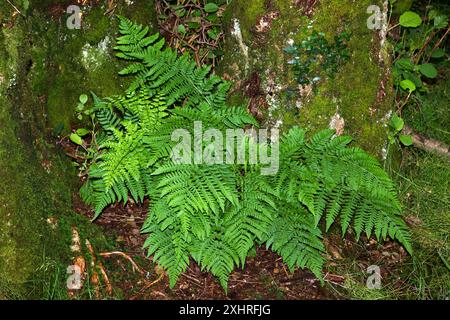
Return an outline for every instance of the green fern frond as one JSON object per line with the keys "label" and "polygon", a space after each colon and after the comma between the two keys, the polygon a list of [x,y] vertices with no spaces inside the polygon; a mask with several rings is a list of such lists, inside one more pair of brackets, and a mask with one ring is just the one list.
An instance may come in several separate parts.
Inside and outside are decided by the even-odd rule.
{"label": "green fern frond", "polygon": [[134,75],[135,79],[129,87],[128,92],[132,92],[141,87],[159,89],[161,93],[167,97],[167,105],[171,105],[177,102],[183,102],[186,107],[195,106],[203,102],[208,104],[213,109],[224,105],[230,84],[226,82],[217,76],[210,75],[210,66],[197,67],[187,54],[178,57],[176,52],[169,48],[163,49],[164,39],[158,41],[159,35],[148,36],[148,28],[136,25],[127,19],[122,17],[120,21],[120,32],[122,36],[118,38],[115,49],[119,51],[117,57],[136,61],[119,73],[123,75]]}
{"label": "green fern frond", "polygon": [[223,233],[217,231],[213,233],[206,239],[202,241],[198,240],[192,244],[192,256],[197,263],[201,266],[203,270],[210,272],[219,279],[220,283],[226,292],[227,291],[229,274],[232,272],[235,266],[239,265],[239,255],[235,246],[228,244],[224,239]]}
{"label": "green fern frond", "polygon": [[239,201],[239,205],[230,207],[225,213],[223,220],[225,229],[224,240],[231,244],[237,249],[242,267],[244,266],[246,258],[250,249],[255,245],[255,240],[263,240],[267,235],[267,231],[271,225],[278,209],[276,202],[276,198],[274,191],[258,173],[254,172],[240,178],[238,184],[241,195]]}
{"label": "green fern frond", "polygon": [[282,256],[283,260],[292,272],[296,267],[309,269],[320,279],[322,279],[322,271],[325,260],[324,256],[325,250],[320,229],[316,227],[313,218],[301,209],[297,212],[288,214],[284,214],[276,219],[269,230],[269,236],[266,243],[266,246]]}
{"label": "green fern frond", "polygon": [[150,224],[142,231],[149,234],[144,244],[144,248],[148,250],[148,256],[153,255],[153,260],[166,270],[170,281],[170,288],[174,287],[180,275],[185,272],[189,264],[189,240],[185,238],[179,227],[175,224],[173,224],[162,232],[157,224]]}
{"label": "green fern frond", "polygon": [[[321,228],[324,224],[326,231],[335,223],[340,223],[343,235],[351,228],[358,239],[363,234],[381,239],[396,239],[412,252],[409,232],[403,219],[394,184],[375,159],[360,149],[349,147],[351,137],[336,137],[334,130],[324,130],[307,139],[305,130],[294,126],[281,137],[280,148],[279,172],[273,176],[260,175],[260,166],[245,159],[244,163],[207,165],[197,161],[200,155],[191,155],[192,164],[180,164],[172,159],[173,148],[180,142],[172,140],[172,133],[179,128],[192,137],[199,121],[204,130],[212,128],[225,135],[228,129],[245,129],[259,125],[244,107],[227,106],[226,100],[230,84],[219,77],[211,74],[209,66],[198,67],[188,55],[178,56],[176,51],[165,47],[165,42],[158,34],[149,35],[149,29],[133,23],[125,18],[120,18],[120,36],[117,40],[117,56],[127,60],[130,64],[119,74],[133,77],[131,84],[124,94],[100,100],[94,93],[93,115],[101,130],[96,134],[98,149],[89,166],[88,177],[80,192],[84,201],[95,208],[95,219],[107,205],[119,202],[127,202],[130,197],[141,204],[146,198],[150,200],[149,214],[141,231],[149,236],[144,246],[157,263],[167,271],[172,288],[188,266],[191,256],[204,269],[215,275],[226,291],[229,275],[236,266],[244,267],[246,258],[254,245],[263,243],[281,256],[290,269],[308,268],[320,279],[325,259]],[[246,150],[269,148],[246,137],[240,142]],[[219,152],[226,160],[228,155],[225,147]],[[236,136],[232,142],[238,143]]]}

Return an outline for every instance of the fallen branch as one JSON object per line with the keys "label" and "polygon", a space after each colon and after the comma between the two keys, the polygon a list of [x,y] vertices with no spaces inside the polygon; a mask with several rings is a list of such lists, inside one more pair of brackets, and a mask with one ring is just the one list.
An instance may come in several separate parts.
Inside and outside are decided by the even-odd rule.
{"label": "fallen branch", "polygon": [[143,289],[140,291],[143,291],[149,288],[162,280],[164,276],[164,274],[161,274],[159,277],[159,278],[152,282],[145,285]]}
{"label": "fallen branch", "polygon": [[433,152],[450,157],[450,147],[443,143],[439,141],[432,139],[427,138],[419,134],[414,132],[410,127],[405,125],[404,130],[403,128],[403,133],[412,137],[413,145],[418,148],[429,152]]}
{"label": "fallen branch", "polygon": [[94,291],[96,299],[100,299],[99,278],[98,272],[96,270],[96,256],[92,246],[89,240],[87,239],[86,238],[85,243],[85,244],[88,250],[91,255],[91,262],[92,274],[90,278],[90,282],[94,287]]}

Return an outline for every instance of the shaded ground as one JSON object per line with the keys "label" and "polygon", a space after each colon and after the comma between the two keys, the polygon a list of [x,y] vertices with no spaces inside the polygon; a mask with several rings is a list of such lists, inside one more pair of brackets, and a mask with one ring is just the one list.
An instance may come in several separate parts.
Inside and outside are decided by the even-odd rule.
{"label": "shaded ground", "polygon": [[[147,273],[146,279],[138,274],[133,274],[129,263],[121,257],[109,258],[108,264],[104,264],[108,270],[113,287],[120,288],[123,293],[125,299],[293,299],[297,300],[306,299],[329,299],[334,297],[329,291],[322,287],[313,274],[307,271],[297,270],[294,274],[289,273],[279,256],[262,248],[258,248],[253,256],[248,259],[244,270],[238,269],[230,275],[228,296],[212,275],[201,271],[197,264],[192,262],[187,272],[182,275],[174,289],[170,289],[168,279],[165,275],[156,283],[150,287],[145,288],[159,277],[160,272],[146,256],[142,248],[146,236],[140,234],[140,229],[144,221],[147,211],[147,205],[136,205],[131,203],[125,206],[120,204],[108,207],[95,223],[103,227],[106,233],[114,238],[118,248],[133,258]],[[94,213],[75,195],[75,210],[80,214],[92,217]]]}

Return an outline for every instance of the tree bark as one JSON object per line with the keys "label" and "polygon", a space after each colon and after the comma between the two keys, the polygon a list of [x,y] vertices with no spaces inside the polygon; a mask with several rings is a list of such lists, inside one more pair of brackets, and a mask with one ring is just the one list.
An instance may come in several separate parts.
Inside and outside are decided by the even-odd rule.
{"label": "tree bark", "polygon": [[[121,92],[123,80],[116,77],[121,66],[113,56],[113,40],[118,31],[118,21],[111,13],[121,14],[141,23],[156,27],[154,1],[136,0],[128,4],[124,1],[87,1],[88,5],[80,6],[82,14],[81,29],[69,29],[66,22],[70,15],[66,13],[67,7],[80,1],[40,0],[24,1],[20,0],[0,1],[0,239],[0,298],[43,298],[45,287],[55,283],[62,293],[66,291],[66,270],[71,261],[70,242],[72,225],[78,227],[82,235],[98,243],[107,243],[100,231],[72,211],[72,195],[78,188],[74,170],[67,158],[55,146],[56,134],[67,134],[76,121],[74,117],[79,95],[93,91],[100,96]],[[63,295],[46,298],[65,298]],[[56,288],[49,288],[48,292],[52,292]]]}
{"label": "tree bark", "polygon": [[[380,30],[370,30],[366,24],[371,15],[366,12],[369,6],[375,4],[379,6],[380,12],[387,11],[386,2],[367,0],[356,1],[344,0],[262,0],[252,1],[234,0],[225,13],[227,34],[224,58],[217,71],[226,78],[234,82],[233,91],[229,101],[239,104],[249,98],[248,109],[269,125],[284,128],[296,125],[315,131],[328,127],[334,127],[339,134],[351,134],[355,139],[357,144],[379,158],[386,158],[387,135],[386,124],[392,114],[393,98],[392,81],[389,69],[391,62],[386,52],[388,44],[385,40],[385,25],[382,24]],[[328,78],[321,80],[315,93],[311,87],[299,87],[287,62],[292,58],[282,50],[294,42],[299,44],[308,34],[308,29],[323,32],[330,41],[342,31],[350,31],[352,35],[348,45],[351,55],[350,60],[341,67],[333,79]]]}

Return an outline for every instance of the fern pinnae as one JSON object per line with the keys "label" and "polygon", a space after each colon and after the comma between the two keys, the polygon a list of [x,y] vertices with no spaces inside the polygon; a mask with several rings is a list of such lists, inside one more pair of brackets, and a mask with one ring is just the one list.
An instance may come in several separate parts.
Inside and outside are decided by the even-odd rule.
{"label": "fern pinnae", "polygon": [[[226,291],[229,275],[236,266],[244,267],[247,256],[256,244],[263,244],[281,256],[290,269],[308,268],[321,280],[325,253],[320,222],[324,221],[326,230],[339,221],[343,235],[352,229],[357,239],[363,234],[381,239],[392,238],[400,242],[411,253],[410,235],[402,216],[394,184],[375,159],[359,148],[350,147],[351,137],[337,137],[333,130],[320,131],[307,140],[305,130],[294,126],[281,137],[280,148],[279,172],[273,176],[260,175],[260,166],[251,164],[248,159],[242,164],[184,164],[172,161],[172,150],[180,141],[172,141],[172,132],[177,129],[183,129],[193,135],[196,121],[201,121],[204,129],[214,128],[225,134],[227,129],[243,129],[249,126],[258,127],[258,122],[243,107],[229,106],[226,101],[230,84],[216,75],[211,75],[209,66],[198,67],[188,55],[178,56],[176,51],[165,47],[165,41],[158,34],[149,35],[149,29],[120,18],[120,35],[116,47],[118,57],[130,62],[119,74],[133,77],[131,84],[124,94],[101,100],[94,95],[93,116],[100,125],[99,148],[90,165],[87,180],[80,191],[83,200],[94,207],[96,217],[110,204],[133,199],[138,203],[150,199],[149,213],[141,231],[148,236],[144,246],[157,263],[166,270],[172,287],[189,265],[191,256],[205,270],[215,275]],[[244,138],[242,142],[247,152],[250,147],[249,140]],[[262,148],[262,144],[254,143],[251,147]],[[222,153],[224,160],[227,155],[224,147]]]}

